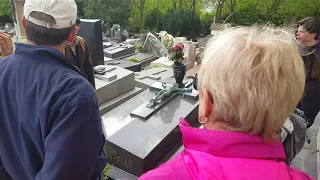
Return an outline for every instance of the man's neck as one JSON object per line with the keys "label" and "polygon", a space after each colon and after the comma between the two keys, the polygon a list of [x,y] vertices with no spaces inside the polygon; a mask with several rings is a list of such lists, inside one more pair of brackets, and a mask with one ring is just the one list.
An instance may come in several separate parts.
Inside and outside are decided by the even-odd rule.
{"label": "man's neck", "polygon": [[[50,47],[49,48],[55,49],[62,53],[64,48],[62,48],[59,46],[47,46],[43,45],[46,47]],[[33,45],[37,45],[33,42],[28,40],[27,43],[28,44]]]}
{"label": "man's neck", "polygon": [[309,46],[313,46],[317,44],[318,42],[318,40],[315,40],[308,42],[304,45]]}

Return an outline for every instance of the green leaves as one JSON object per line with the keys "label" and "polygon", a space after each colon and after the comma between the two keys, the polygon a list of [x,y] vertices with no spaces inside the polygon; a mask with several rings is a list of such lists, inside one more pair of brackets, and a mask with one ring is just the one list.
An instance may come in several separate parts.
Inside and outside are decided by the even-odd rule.
{"label": "green leaves", "polygon": [[104,169],[102,172],[102,174],[103,174],[105,179],[108,179],[108,174],[109,174],[112,167],[112,165],[108,164]]}
{"label": "green leaves", "polygon": [[11,16],[10,9],[10,7],[9,0],[0,0],[0,16]]}
{"label": "green leaves", "polygon": [[100,19],[101,19],[111,24],[119,24],[123,27],[128,26],[130,13],[133,7],[131,0],[87,0],[89,1],[81,0],[84,4],[84,10],[83,8],[85,18]]}

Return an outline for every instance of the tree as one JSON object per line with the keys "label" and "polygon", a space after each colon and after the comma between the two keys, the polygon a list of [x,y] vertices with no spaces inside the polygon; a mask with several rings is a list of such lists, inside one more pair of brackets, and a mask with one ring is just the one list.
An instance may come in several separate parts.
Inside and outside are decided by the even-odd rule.
{"label": "tree", "polygon": [[0,0],[0,23],[5,23],[12,22],[11,18],[10,5],[10,1],[8,0]]}
{"label": "tree", "polygon": [[241,0],[227,0],[226,3],[226,4],[229,8],[231,17],[231,22],[234,22],[234,15],[231,13],[235,13],[235,9],[237,5],[238,5]]}
{"label": "tree", "polygon": [[147,1],[148,0],[133,0],[133,5],[134,3],[136,7],[139,11],[139,27],[141,32],[143,31],[144,27],[145,19],[144,15],[145,9],[145,5]]}
{"label": "tree", "polygon": [[87,0],[89,1],[84,1],[84,17],[86,18],[90,18],[94,19],[95,18],[100,19],[111,24],[120,24],[120,25],[125,27],[129,25],[129,18],[132,8],[132,4],[131,0]]}
{"label": "tree", "polygon": [[223,10],[224,5],[226,0],[216,0],[216,22],[219,23],[221,22],[221,18]]}
{"label": "tree", "polygon": [[77,0],[75,1],[77,5],[78,16],[79,18],[83,18],[84,16],[84,10],[85,2],[82,0]]}

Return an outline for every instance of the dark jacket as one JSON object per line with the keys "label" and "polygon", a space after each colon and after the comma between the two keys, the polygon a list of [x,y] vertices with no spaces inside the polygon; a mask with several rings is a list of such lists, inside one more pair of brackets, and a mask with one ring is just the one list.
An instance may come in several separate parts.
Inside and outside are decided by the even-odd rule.
{"label": "dark jacket", "polygon": [[87,43],[84,40],[84,39],[78,36],[77,36],[74,43],[76,45],[70,44],[65,50],[65,55],[69,61],[81,71],[81,72],[91,84],[92,84],[94,88],[95,86],[94,74],[92,62],[90,58],[88,47]]}
{"label": "dark jacket", "polygon": [[[314,122],[316,117],[320,110],[320,78],[317,78],[311,77],[309,69],[311,68],[307,66],[316,66],[316,65],[320,67],[320,42],[313,47],[312,48],[312,49],[316,48],[314,52],[308,56],[302,57],[304,59],[306,66],[307,77],[306,82],[304,93],[301,101],[298,106],[298,108],[302,110],[304,114],[308,121],[308,127],[312,126]],[[313,62],[306,64],[306,63],[306,58],[311,58]]]}
{"label": "dark jacket", "polygon": [[287,131],[287,135],[284,138],[282,142],[286,156],[286,162],[289,166],[291,162],[302,149],[305,143],[307,127],[307,122],[302,111],[298,109],[295,109],[293,113],[292,113],[287,121],[291,121],[292,128],[290,133],[290,128],[288,129],[287,130],[284,126],[280,129],[283,131]]}
{"label": "dark jacket", "polygon": [[93,88],[77,69],[74,68],[61,53],[56,50],[42,46],[23,44],[16,44],[16,52],[12,55],[0,60],[0,174],[0,179],[3,180],[10,175],[13,180],[96,180],[100,175],[106,164],[105,155],[103,151],[103,147],[105,139],[102,130],[98,102]]}

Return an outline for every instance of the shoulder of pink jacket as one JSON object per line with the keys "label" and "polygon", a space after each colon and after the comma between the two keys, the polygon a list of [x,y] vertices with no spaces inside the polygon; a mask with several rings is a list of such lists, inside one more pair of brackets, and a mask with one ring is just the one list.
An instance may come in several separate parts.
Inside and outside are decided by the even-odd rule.
{"label": "shoulder of pink jacket", "polygon": [[184,162],[183,157],[183,153],[181,153],[172,160],[162,165],[157,168],[146,173],[139,178],[139,180],[186,180],[192,180],[188,170]]}

